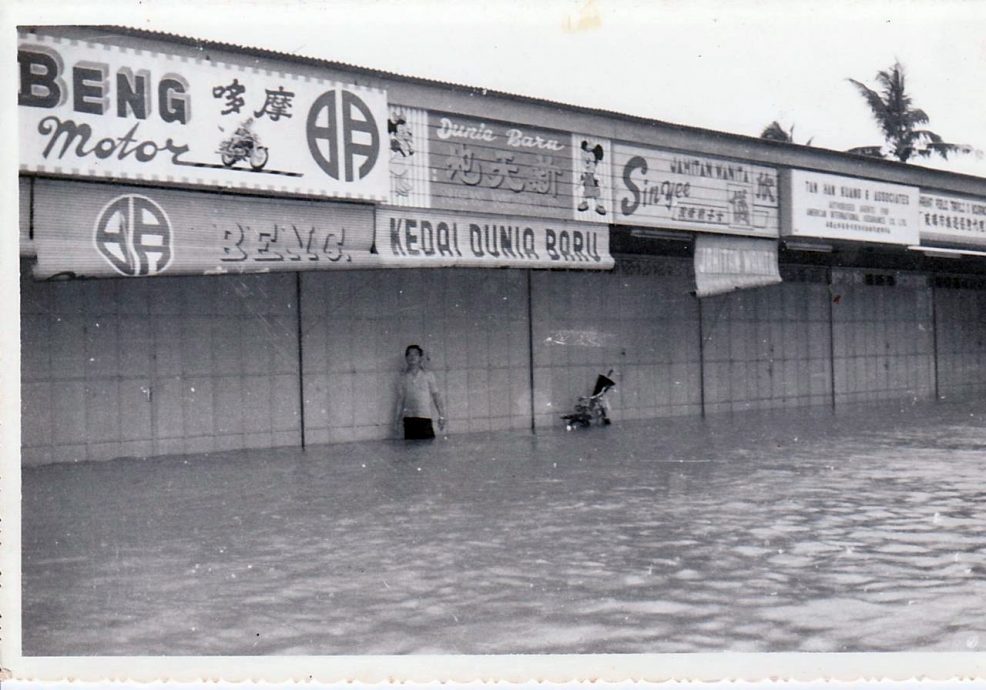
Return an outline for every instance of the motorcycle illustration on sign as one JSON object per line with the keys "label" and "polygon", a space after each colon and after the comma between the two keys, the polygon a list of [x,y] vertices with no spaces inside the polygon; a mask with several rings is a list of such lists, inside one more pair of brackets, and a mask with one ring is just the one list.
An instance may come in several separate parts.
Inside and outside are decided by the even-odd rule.
{"label": "motorcycle illustration on sign", "polygon": [[260,143],[259,136],[252,130],[253,118],[249,118],[241,123],[230,137],[221,142],[217,151],[220,156],[224,166],[231,167],[243,160],[247,160],[252,170],[261,171],[268,161],[269,155],[268,149]]}

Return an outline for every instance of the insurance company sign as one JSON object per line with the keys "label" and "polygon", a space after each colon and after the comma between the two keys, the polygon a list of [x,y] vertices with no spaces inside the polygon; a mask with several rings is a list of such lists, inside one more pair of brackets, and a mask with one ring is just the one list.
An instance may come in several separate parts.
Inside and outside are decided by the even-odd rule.
{"label": "insurance company sign", "polygon": [[912,245],[919,242],[919,188],[870,180],[799,170],[791,170],[784,173],[784,235]]}
{"label": "insurance company sign", "polygon": [[22,170],[85,177],[166,181],[187,184],[268,190],[316,196],[385,200],[388,192],[387,105],[383,91],[265,69],[95,43],[22,33],[18,42],[20,164]]}
{"label": "insurance company sign", "polygon": [[609,252],[609,229],[607,225],[480,214],[455,213],[417,209],[390,209],[378,207],[376,215],[376,250],[382,263],[391,267],[443,266],[554,268],[605,270],[613,267],[614,261]]}
{"label": "insurance company sign", "polygon": [[621,224],[680,229],[702,232],[749,235],[776,238],[779,230],[778,192],[778,177],[775,168],[663,150],[616,142],[613,153],[615,222]]}
{"label": "insurance company sign", "polygon": [[361,268],[378,264],[370,251],[373,240],[373,206],[298,199],[274,199],[129,186],[37,179],[34,186],[34,245],[37,257],[33,273],[36,278],[118,277],[147,277],[177,275],[211,275]]}
{"label": "insurance company sign", "polygon": [[986,245],[986,199],[977,199],[943,195],[921,191],[919,205],[920,224],[919,228],[921,240],[926,240],[982,246]]}

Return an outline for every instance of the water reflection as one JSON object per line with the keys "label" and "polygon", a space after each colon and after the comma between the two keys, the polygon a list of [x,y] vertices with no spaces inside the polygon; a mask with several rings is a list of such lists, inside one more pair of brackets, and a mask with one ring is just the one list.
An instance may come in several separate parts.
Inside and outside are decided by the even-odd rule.
{"label": "water reflection", "polygon": [[627,423],[583,433],[466,436],[411,446],[396,442],[45,467],[24,470],[24,648],[26,654],[112,654],[593,653],[597,652],[975,650],[986,637],[984,583],[986,492],[981,478],[986,440],[982,406],[937,405],[899,411],[873,407],[833,416],[828,411],[761,413],[721,419]]}

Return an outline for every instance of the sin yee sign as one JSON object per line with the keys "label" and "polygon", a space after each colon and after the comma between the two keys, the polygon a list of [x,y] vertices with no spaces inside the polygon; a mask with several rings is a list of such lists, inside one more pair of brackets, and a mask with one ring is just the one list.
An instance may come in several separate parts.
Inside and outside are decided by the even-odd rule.
{"label": "sin yee sign", "polygon": [[375,250],[381,263],[390,267],[449,266],[542,268],[562,268],[592,270],[609,270],[615,262],[609,252],[609,230],[607,225],[483,215],[452,214],[433,211],[377,208]]}
{"label": "sin yee sign", "polygon": [[767,167],[672,152],[620,143],[614,143],[614,198],[616,223],[624,224],[776,238],[779,230],[777,170]]}
{"label": "sin yee sign", "polygon": [[368,204],[350,204],[327,201],[264,198],[69,181],[37,180],[34,186],[34,246],[38,257],[32,273],[38,279],[92,277],[144,277],[182,275],[211,275],[362,268],[378,264],[370,252],[373,239],[373,207]]}
{"label": "sin yee sign", "polygon": [[386,94],[381,91],[282,72],[95,43],[22,33],[18,43],[20,164],[22,170],[85,177],[152,180],[216,187],[260,189],[309,195],[385,201],[389,189]]}

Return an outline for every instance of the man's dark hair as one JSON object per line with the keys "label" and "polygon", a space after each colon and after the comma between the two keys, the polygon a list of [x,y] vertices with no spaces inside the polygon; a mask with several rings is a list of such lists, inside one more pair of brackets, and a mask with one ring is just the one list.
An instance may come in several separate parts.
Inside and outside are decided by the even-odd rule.
{"label": "man's dark hair", "polygon": [[423,349],[419,346],[415,344],[411,344],[406,348],[405,353],[405,357],[413,350],[417,350],[419,355],[419,356],[423,357]]}

